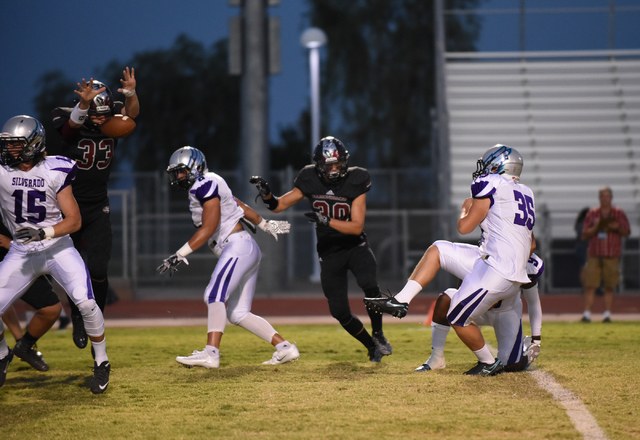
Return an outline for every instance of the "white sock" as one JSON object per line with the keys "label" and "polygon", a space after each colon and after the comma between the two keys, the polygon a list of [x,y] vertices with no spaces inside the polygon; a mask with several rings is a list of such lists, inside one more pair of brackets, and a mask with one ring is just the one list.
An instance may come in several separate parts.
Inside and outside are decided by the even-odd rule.
{"label": "white sock", "polygon": [[106,350],[106,338],[99,342],[91,342],[95,355],[95,361],[98,366],[102,364],[104,361],[108,361]]}
{"label": "white sock", "polygon": [[473,351],[476,356],[477,356],[479,361],[485,363],[489,364],[493,364],[495,362],[495,358],[494,358],[486,344],[479,350],[475,351]]}
{"label": "white sock", "polygon": [[588,319],[592,318],[591,317],[591,312],[587,310],[585,310],[583,314],[584,317]]}
{"label": "white sock", "polygon": [[287,341],[286,340],[280,343],[275,346],[276,350],[279,351],[286,349],[287,349],[292,345]]}
{"label": "white sock", "polygon": [[421,285],[417,282],[413,280],[408,280],[404,287],[395,297],[396,300],[402,303],[410,303],[413,298],[423,289]]}
{"label": "white sock", "polygon": [[9,351],[6,341],[7,340],[3,337],[1,341],[0,339],[0,359],[2,359],[8,355]]}
{"label": "white sock", "polygon": [[219,357],[219,349],[215,347],[210,345],[206,345],[205,350],[210,357]]}
{"label": "white sock", "polygon": [[610,318],[611,314],[609,310],[606,310],[603,315],[603,318]]}
{"label": "white sock", "polygon": [[432,336],[432,348],[434,352],[438,350],[443,353],[445,346],[447,337],[451,327],[432,322],[431,330]]}

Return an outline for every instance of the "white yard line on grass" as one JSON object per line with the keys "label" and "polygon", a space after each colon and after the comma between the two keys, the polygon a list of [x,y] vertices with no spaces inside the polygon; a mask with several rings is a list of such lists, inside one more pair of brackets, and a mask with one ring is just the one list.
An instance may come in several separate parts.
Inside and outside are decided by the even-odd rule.
{"label": "white yard line on grass", "polygon": [[[595,419],[590,413],[586,407],[579,398],[556,382],[552,375],[539,369],[533,369],[528,371],[536,380],[539,386],[550,394],[564,407],[576,430],[582,434],[584,439],[589,440],[608,440],[608,438],[598,425]],[[488,343],[487,346],[493,355],[497,356],[497,350]]]}
{"label": "white yard line on grass", "polygon": [[565,409],[576,429],[582,434],[585,439],[592,440],[607,440],[608,438],[598,425],[595,419],[590,413],[586,407],[579,398],[556,382],[550,373],[539,370],[528,371],[536,380],[539,386],[551,394]]}

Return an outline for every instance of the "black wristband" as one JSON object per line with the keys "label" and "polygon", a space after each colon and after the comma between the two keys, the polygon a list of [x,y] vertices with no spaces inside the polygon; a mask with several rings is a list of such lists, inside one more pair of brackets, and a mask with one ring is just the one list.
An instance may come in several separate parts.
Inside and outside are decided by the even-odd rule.
{"label": "black wristband", "polygon": [[42,240],[44,239],[46,234],[45,235],[45,231],[41,228],[39,229],[38,230],[38,235],[41,241]]}
{"label": "black wristband", "polygon": [[263,201],[268,209],[272,211],[276,209],[278,206],[278,199],[275,195],[271,194],[271,198],[267,199],[268,200],[263,199]]}
{"label": "black wristband", "polygon": [[532,336],[532,340],[535,341],[539,341],[541,340],[541,336]]}

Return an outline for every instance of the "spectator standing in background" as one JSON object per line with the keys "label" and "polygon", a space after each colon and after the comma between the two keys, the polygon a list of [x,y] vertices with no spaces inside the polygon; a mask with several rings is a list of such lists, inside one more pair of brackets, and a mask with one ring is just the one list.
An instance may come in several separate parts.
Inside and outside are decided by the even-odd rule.
{"label": "spectator standing in background", "polygon": [[574,223],[574,228],[576,235],[576,241],[575,252],[578,260],[579,268],[579,277],[581,285],[584,285],[584,269],[587,259],[587,252],[589,244],[589,239],[583,239],[582,235],[585,219],[590,207],[584,207],[578,214]]}
{"label": "spectator standing in background", "polygon": [[582,322],[591,322],[591,312],[596,288],[603,284],[605,309],[603,322],[611,322],[611,313],[614,291],[619,282],[619,264],[622,247],[622,237],[627,237],[630,233],[629,223],[626,214],[619,208],[612,205],[613,196],[611,188],[605,186],[600,188],[599,193],[600,207],[589,210],[586,216],[582,233],[582,239],[588,239],[589,243],[583,281],[585,306]]}

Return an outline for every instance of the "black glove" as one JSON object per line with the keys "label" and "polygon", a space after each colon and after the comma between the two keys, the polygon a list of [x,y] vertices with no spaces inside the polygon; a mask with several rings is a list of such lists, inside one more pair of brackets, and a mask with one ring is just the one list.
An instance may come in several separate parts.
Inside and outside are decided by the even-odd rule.
{"label": "black glove", "polygon": [[255,185],[259,192],[259,196],[262,197],[266,197],[270,195],[271,194],[271,190],[268,183],[267,182],[263,177],[259,176],[252,176],[249,181],[250,183]]}
{"label": "black glove", "polygon": [[28,227],[24,227],[17,230],[14,235],[14,238],[22,244],[27,244],[36,241],[42,241],[45,237],[45,233],[43,229],[36,229]]}
{"label": "black glove", "polygon": [[329,226],[330,222],[331,219],[329,217],[322,214],[318,211],[313,211],[315,212],[309,212],[304,214],[307,218],[310,223],[316,223],[321,224],[325,226]]}
{"label": "black glove", "polygon": [[159,275],[163,275],[169,269],[169,276],[178,271],[177,267],[183,260],[189,266],[188,260],[184,257],[181,256],[176,253],[164,260],[162,264],[157,268]]}

